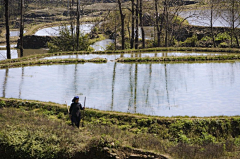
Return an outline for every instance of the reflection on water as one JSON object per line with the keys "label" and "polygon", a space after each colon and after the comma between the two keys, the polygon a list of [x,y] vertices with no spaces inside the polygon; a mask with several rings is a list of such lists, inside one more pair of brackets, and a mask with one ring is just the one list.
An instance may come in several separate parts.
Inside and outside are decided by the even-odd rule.
{"label": "reflection on water", "polygon": [[134,53],[110,54],[99,54],[81,55],[68,55],[54,56],[43,58],[44,59],[60,59],[73,58],[86,59],[101,58],[105,58],[109,60],[114,60],[121,57],[159,57],[176,56],[206,56],[223,55],[226,53],[203,53],[185,52],[163,52],[159,53]]}
{"label": "reflection on water", "polygon": [[[59,32],[63,29],[64,26],[59,26],[55,27],[52,27],[46,28],[39,30],[34,34],[37,36],[59,36]],[[84,24],[80,25],[80,31],[84,33],[90,33],[92,28],[95,25],[91,24]],[[70,29],[70,25],[68,25],[67,28]]]}
{"label": "reflection on water", "polygon": [[[17,44],[13,44],[9,46],[12,48],[16,48],[17,46]],[[6,48],[6,45],[0,45],[0,48]]]}
{"label": "reflection on water", "polygon": [[[27,56],[31,55],[40,54],[47,53],[48,50],[44,49],[24,49],[23,56]],[[20,57],[20,50],[18,49],[11,49],[11,59],[14,59]],[[0,61],[3,60],[7,59],[7,51],[5,50],[0,50]]]}
{"label": "reflection on water", "polygon": [[[20,35],[20,31],[10,31],[10,37],[20,36],[18,35]],[[24,32],[25,33],[26,33],[25,29]]]}
{"label": "reflection on water", "polygon": [[240,91],[240,62],[226,63],[196,63],[190,64],[186,63],[166,64],[126,64],[110,62],[103,64],[92,64],[94,63],[62,65],[38,66],[20,68],[0,69],[0,97],[31,99],[43,101],[49,101],[63,104],[66,99],[70,105],[71,98],[75,95],[79,95],[81,101],[87,95],[87,107],[103,110],[110,110],[161,116],[175,116],[179,115],[200,116],[227,115],[240,115]]}
{"label": "reflection on water", "polygon": [[105,51],[109,45],[113,43],[115,41],[110,39],[104,39],[106,40],[99,41],[95,43],[92,45],[90,46],[96,51]]}
{"label": "reflection on water", "polygon": [[[194,10],[190,11],[185,11],[180,13],[180,16],[187,19],[190,25],[205,26],[210,26],[211,12],[211,10]],[[213,26],[216,27],[231,27],[232,23],[230,23],[231,16],[230,16],[229,12],[223,10],[220,12],[219,10],[218,14],[215,10],[213,16]],[[235,26],[239,26],[237,27],[239,28],[240,21],[238,20],[235,21]],[[239,15],[235,16],[238,17],[238,16]]]}
{"label": "reflection on water", "polygon": [[[2,60],[6,60],[7,58],[7,50],[0,50],[0,62]],[[13,59],[18,58],[18,53],[16,49],[11,49],[11,58]]]}

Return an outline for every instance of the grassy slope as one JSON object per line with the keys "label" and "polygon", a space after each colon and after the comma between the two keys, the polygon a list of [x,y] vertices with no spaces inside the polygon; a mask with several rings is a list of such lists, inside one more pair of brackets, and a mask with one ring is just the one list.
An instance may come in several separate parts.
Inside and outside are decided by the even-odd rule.
{"label": "grassy slope", "polygon": [[[143,149],[146,151],[152,151],[160,153],[169,154],[175,158],[237,158],[240,151],[240,117],[211,117],[207,118],[187,117],[174,117],[170,118],[162,117],[154,117],[150,116],[115,112],[109,112],[90,109],[85,110],[85,128],[80,130],[82,134],[86,134],[82,147],[80,145],[80,149],[76,149],[75,153],[80,152],[90,143],[94,143],[91,147],[96,144],[98,148],[108,147],[112,151],[116,151],[120,157],[125,147],[132,149]],[[63,129],[69,121],[64,114],[67,114],[66,106],[58,104],[41,102],[0,98],[0,107],[11,107],[20,108],[20,110],[28,112],[33,115],[28,118],[35,118],[35,117],[33,112],[43,114],[54,121],[60,121],[59,125],[63,124]],[[6,117],[6,113],[0,113],[0,125],[4,126],[0,134],[7,134],[3,132],[13,131],[14,135],[18,135],[15,130],[20,134],[20,140],[21,138],[21,133],[31,133],[37,137],[39,132],[31,131],[31,126],[25,126],[29,124],[20,124],[22,119],[15,125],[10,121],[15,119],[12,116],[8,121],[1,119]],[[43,131],[51,130],[56,136],[57,143],[60,143],[61,134],[57,134],[58,131],[54,131],[51,124],[39,122],[37,125],[43,125],[47,129]],[[33,145],[37,145],[41,147],[41,143],[35,142],[38,139],[33,138],[34,141]],[[59,131],[64,132],[68,130],[61,130],[60,126],[56,126]],[[75,142],[67,139],[63,142]],[[11,144],[15,142],[9,138]],[[47,146],[51,147],[51,141]],[[15,147],[19,147],[19,144],[15,144]],[[49,139],[53,136],[49,134]],[[67,143],[65,147],[69,147]],[[46,152],[41,152],[45,155]],[[19,129],[20,126],[23,130]]]}

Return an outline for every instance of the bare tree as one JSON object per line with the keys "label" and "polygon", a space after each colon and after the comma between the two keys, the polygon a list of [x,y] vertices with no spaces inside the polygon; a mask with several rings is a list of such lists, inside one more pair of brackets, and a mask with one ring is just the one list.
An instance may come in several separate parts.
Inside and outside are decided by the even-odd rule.
{"label": "bare tree", "polygon": [[8,7],[9,5],[8,0],[4,0],[5,8],[5,19],[6,33],[6,42],[7,46],[6,44],[7,54],[7,59],[11,59],[10,46],[10,38],[9,23],[9,11]]}
{"label": "bare tree", "polygon": [[165,47],[168,47],[168,37],[169,23],[169,11],[168,11],[170,4],[169,5],[169,0],[165,0],[164,3],[164,13],[165,27]]}
{"label": "bare tree", "polygon": [[126,49],[125,48],[125,28],[124,30],[125,23],[124,22],[125,16],[122,11],[122,4],[121,0],[118,0],[119,12],[120,12],[121,22],[121,29],[122,43],[122,50]]}
{"label": "bare tree", "polygon": [[161,34],[159,24],[159,17],[158,4],[158,0],[155,0],[155,14],[156,20],[155,20],[157,31],[157,39],[158,43],[157,41],[157,47],[160,47],[161,43],[160,45],[160,38]]}
{"label": "bare tree", "polygon": [[136,14],[135,18],[136,22],[135,33],[135,49],[138,49],[138,44],[139,36],[138,38],[139,34],[138,30],[139,24],[138,20],[139,18],[139,0],[137,0],[136,7],[136,12],[135,16]]}
{"label": "bare tree", "polygon": [[74,4],[74,0],[72,0],[72,3],[70,5],[70,20],[71,30],[71,34],[73,41],[73,52],[75,50],[74,41],[74,13],[73,8]]}
{"label": "bare tree", "polygon": [[140,20],[141,27],[142,39],[142,48],[145,48],[145,32],[143,26],[143,0],[140,0],[140,8],[139,12]]}
{"label": "bare tree", "polygon": [[132,25],[131,23],[132,29],[131,37],[131,41],[130,44],[131,42],[130,46],[131,44],[131,49],[133,49],[134,45],[134,32],[135,28],[134,24],[135,26],[134,20],[135,22],[135,18],[133,17],[135,17],[134,13],[135,7],[134,8],[135,3],[134,5],[134,0],[131,0],[131,4],[132,10],[131,8],[132,18]]}
{"label": "bare tree", "polygon": [[25,1],[21,0],[20,9],[20,16],[21,14],[20,23],[20,57],[23,57],[23,33],[24,29],[23,14],[23,10],[24,2]]}
{"label": "bare tree", "polygon": [[210,12],[211,10],[210,19],[210,23],[211,33],[212,41],[215,48],[216,46],[213,30],[213,19],[214,9],[214,5],[213,0],[211,0],[210,3],[211,7]]}
{"label": "bare tree", "polygon": [[79,50],[79,37],[80,27],[79,29],[80,23],[80,11],[79,10],[80,0],[77,0],[77,24],[76,28],[77,42],[77,48],[75,49]]}
{"label": "bare tree", "polygon": [[224,0],[223,4],[227,10],[226,12],[223,12],[222,17],[229,25],[231,29],[231,47],[233,47],[233,42],[234,38],[235,38],[237,45],[239,48],[239,44],[238,35],[236,31],[236,28],[240,26],[240,0],[232,0],[225,2]]}

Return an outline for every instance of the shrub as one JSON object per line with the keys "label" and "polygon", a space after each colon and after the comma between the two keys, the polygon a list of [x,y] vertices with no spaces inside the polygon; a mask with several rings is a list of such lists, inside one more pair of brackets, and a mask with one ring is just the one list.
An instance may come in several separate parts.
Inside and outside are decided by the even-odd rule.
{"label": "shrub", "polygon": [[197,36],[195,33],[193,36],[188,38],[183,42],[180,44],[181,46],[188,47],[195,47],[198,40]]}
{"label": "shrub", "polygon": [[2,108],[6,106],[6,105],[5,101],[0,101],[0,108]]}
{"label": "shrub", "polygon": [[[73,37],[72,37],[70,29],[68,29],[65,25],[60,32],[60,36],[58,37],[53,38],[48,44],[49,50],[50,48],[49,52],[64,51],[70,51],[76,49],[77,43],[77,37],[75,33]],[[80,33],[79,42],[79,49],[77,50],[85,50],[85,51],[89,50],[90,43],[89,40],[87,33],[85,36],[83,33]]]}
{"label": "shrub", "polygon": [[223,32],[225,33],[220,33],[216,36],[215,41],[218,42],[222,42],[226,40],[230,40],[231,37],[230,36],[227,32]]}

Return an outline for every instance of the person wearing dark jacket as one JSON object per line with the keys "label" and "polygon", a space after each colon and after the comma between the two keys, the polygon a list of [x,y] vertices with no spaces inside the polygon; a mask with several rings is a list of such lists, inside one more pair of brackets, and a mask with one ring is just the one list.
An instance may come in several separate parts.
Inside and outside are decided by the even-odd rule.
{"label": "person wearing dark jacket", "polygon": [[80,110],[84,110],[85,108],[86,107],[82,107],[81,103],[79,103],[79,98],[80,97],[76,96],[72,99],[72,103],[70,107],[69,115],[72,122],[73,127],[74,125],[78,127],[79,128],[81,118],[81,114]]}

